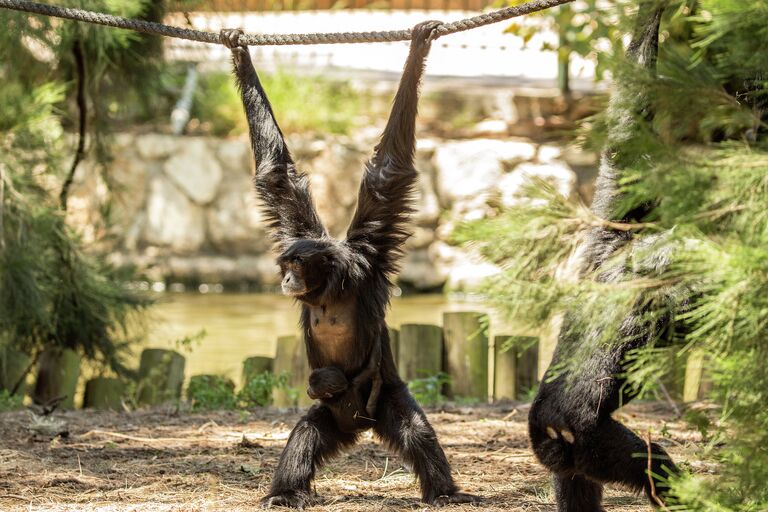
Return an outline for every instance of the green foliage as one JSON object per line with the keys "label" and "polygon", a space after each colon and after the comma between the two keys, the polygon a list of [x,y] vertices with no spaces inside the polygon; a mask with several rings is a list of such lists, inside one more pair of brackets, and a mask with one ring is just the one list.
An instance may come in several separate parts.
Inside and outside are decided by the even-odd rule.
{"label": "green foliage", "polygon": [[10,391],[2,389],[4,390],[0,390],[0,413],[5,412],[21,409],[23,405],[23,397],[18,395],[14,395],[10,394]]}
{"label": "green foliage", "polygon": [[207,335],[207,331],[201,328],[198,332],[175,340],[173,344],[177,350],[191,354],[196,347],[200,345]]}
{"label": "green foliage", "polygon": [[[129,343],[135,339],[127,327],[139,323],[140,313],[150,304],[146,298],[122,286],[131,277],[118,272],[103,260],[87,253],[81,240],[66,224],[64,212],[56,200],[59,184],[71,165],[71,149],[64,139],[65,127],[77,124],[78,109],[72,108],[75,80],[73,49],[77,40],[82,44],[87,67],[86,88],[92,97],[89,121],[98,121],[104,101],[108,101],[107,84],[119,82],[122,89],[126,80],[115,78],[121,73],[134,74],[140,59],[131,53],[140,39],[135,34],[86,24],[54,23],[48,18],[4,11],[0,15],[4,28],[0,37],[0,75],[4,84],[0,89],[0,207],[0,340],[29,354],[55,346],[78,350],[88,358],[121,374],[129,374],[122,361]],[[106,0],[94,2],[67,2],[72,6],[89,8],[126,16],[142,16],[149,1]],[[142,55],[144,62],[152,55]]]}
{"label": "green foliage", "polygon": [[437,406],[443,403],[446,398],[442,392],[446,385],[450,383],[450,376],[442,371],[434,375],[429,375],[411,380],[408,384],[409,389],[414,397],[421,405],[429,407]]}
{"label": "green foliage", "polygon": [[[573,53],[594,61],[596,65],[596,75],[598,79],[604,78],[611,65],[609,52],[621,50],[621,36],[625,27],[622,23],[624,19],[616,14],[617,10],[632,4],[625,0],[586,0],[538,12],[523,18],[518,18],[508,25],[504,32],[521,37],[526,45],[530,43],[534,37],[545,29],[557,32],[559,36],[558,44],[554,45],[546,40],[537,47],[543,51],[557,51],[560,59],[566,59]],[[523,4],[526,0],[498,0],[493,4],[499,7]]]}
{"label": "green foliage", "polygon": [[[255,375],[244,384],[242,389],[237,393],[237,399],[242,407],[265,407],[271,405],[273,401],[273,390],[278,389],[288,389],[289,374],[284,372],[277,376],[269,372],[263,372]],[[298,396],[290,401],[295,402]]]}
{"label": "green foliage", "polygon": [[234,409],[237,405],[237,400],[234,390],[235,386],[233,381],[227,377],[215,375],[199,375],[191,377],[187,390],[187,398],[192,404],[193,410],[207,410]]}
{"label": "green foliage", "polygon": [[[282,130],[286,133],[312,131],[327,133],[347,134],[358,124],[362,108],[360,95],[344,82],[328,80],[318,76],[302,76],[282,71],[269,74],[261,73],[260,77],[277,117]],[[201,76],[194,98],[192,115],[200,121],[202,127],[216,135],[228,135],[247,132],[247,122],[243,113],[242,103],[231,73],[211,72]]]}
{"label": "green foliage", "polygon": [[[675,483],[676,503],[668,503],[675,510],[755,511],[768,509],[768,409],[765,405],[768,376],[764,370],[768,360],[768,216],[768,141],[766,119],[768,84],[763,74],[768,67],[766,19],[767,4],[762,0],[672,1],[662,26],[664,37],[659,59],[659,79],[652,80],[628,68],[616,52],[604,54],[630,103],[613,102],[606,112],[586,124],[581,141],[600,148],[606,144],[621,151],[620,192],[611,219],[654,205],[651,213],[631,223],[612,223],[595,215],[582,204],[564,199],[542,181],[530,184],[530,203],[499,211],[492,218],[461,226],[456,240],[470,244],[505,270],[485,286],[489,298],[515,321],[537,326],[565,312],[561,333],[582,333],[571,357],[557,371],[583,364],[597,348],[632,340],[633,331],[623,324],[630,311],[644,311],[632,327],[647,333],[658,320],[674,316],[676,328],[657,333],[646,347],[631,352],[627,368],[628,384],[642,392],[667,373],[673,372],[675,363],[697,349],[707,354],[705,370],[713,377],[714,389],[710,397],[718,407],[709,414],[688,416],[708,441],[697,456],[719,462],[716,476],[690,475]],[[595,227],[611,227],[639,235],[611,257],[600,272],[620,271],[621,279],[607,283],[582,265],[582,238]],[[657,115],[650,126],[630,106],[641,95],[648,98]],[[627,27],[635,11],[615,10],[618,26]]]}

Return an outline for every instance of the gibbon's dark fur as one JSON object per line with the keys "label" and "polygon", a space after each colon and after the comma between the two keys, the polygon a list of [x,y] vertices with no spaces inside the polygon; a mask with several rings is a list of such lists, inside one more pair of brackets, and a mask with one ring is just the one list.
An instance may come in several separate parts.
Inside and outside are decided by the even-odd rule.
{"label": "gibbon's dark fur", "polygon": [[[648,474],[647,443],[612,417],[611,413],[633,398],[627,391],[622,378],[624,360],[628,351],[643,345],[664,326],[659,324],[650,325],[641,319],[642,311],[638,310],[623,322],[618,334],[628,342],[607,348],[597,347],[579,368],[542,382],[529,414],[529,433],[534,452],[541,463],[553,473],[557,510],[561,512],[601,512],[603,483],[618,483],[638,492],[645,491],[652,503],[658,505],[657,498],[663,500],[668,489],[657,477],[652,484]],[[617,220],[614,213],[621,170],[633,156],[622,154],[620,143],[603,151],[592,210],[601,218],[626,222],[634,218],[641,218],[644,212],[633,212]],[[654,0],[644,0],[640,6],[633,38],[627,50],[627,60],[650,73],[655,73],[659,27],[664,5]],[[626,277],[622,272],[601,267],[615,252],[629,243],[645,244],[643,240],[633,241],[630,233],[599,226],[588,234],[584,249],[586,269],[598,271],[601,280],[612,281]],[[618,82],[610,108],[632,110],[628,115],[613,116],[622,124],[613,127],[618,133],[631,134],[652,117],[649,99]],[[578,336],[563,328],[550,368],[567,359],[579,343],[588,343],[589,333],[583,332]],[[652,474],[663,477],[677,473],[677,469],[663,448],[652,443]],[[650,261],[645,264],[651,268],[659,262]]]}
{"label": "gibbon's dark fur", "polygon": [[[406,224],[412,211],[412,193],[418,175],[413,165],[415,146],[415,124],[419,86],[429,48],[439,22],[426,22],[415,27],[408,57],[388,122],[361,179],[357,207],[344,241],[331,238],[318,217],[313,204],[306,175],[296,169],[267,98],[254,69],[247,48],[238,45],[239,30],[222,30],[221,41],[232,50],[236,75],[249,124],[250,137],[256,164],[255,184],[280,254],[278,259],[283,277],[283,292],[295,296],[302,306],[301,319],[309,363],[314,371],[308,392],[325,398],[311,408],[293,429],[275,472],[265,506],[280,505],[302,508],[315,500],[310,486],[318,466],[358,440],[357,430],[369,426],[366,419],[360,422],[348,417],[340,429],[338,416],[350,412],[344,405],[334,405],[335,392],[345,393],[364,410],[363,404],[372,405],[374,415],[370,424],[377,435],[412,467],[419,480],[423,501],[431,503],[476,502],[476,497],[458,492],[447,460],[434,431],[396,371],[384,316],[390,300],[390,278],[397,270],[402,247],[409,234]],[[372,404],[366,403],[377,378],[381,380],[379,398]]]}

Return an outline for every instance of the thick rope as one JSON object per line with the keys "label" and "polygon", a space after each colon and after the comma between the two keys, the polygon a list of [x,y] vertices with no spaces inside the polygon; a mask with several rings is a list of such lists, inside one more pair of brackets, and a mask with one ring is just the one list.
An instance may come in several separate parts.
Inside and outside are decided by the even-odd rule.
{"label": "thick rope", "polygon": [[[132,19],[96,12],[32,2],[25,0],[0,0],[0,8],[8,9],[131,30],[144,33],[208,43],[220,43],[218,33],[182,28],[142,20]],[[245,45],[300,45],[407,41],[411,39],[411,29],[391,31],[320,33],[294,34],[272,34],[242,35],[239,42]],[[534,0],[527,3],[494,11],[454,22],[443,24],[437,29],[438,37],[472,29],[572,2],[574,0]]]}

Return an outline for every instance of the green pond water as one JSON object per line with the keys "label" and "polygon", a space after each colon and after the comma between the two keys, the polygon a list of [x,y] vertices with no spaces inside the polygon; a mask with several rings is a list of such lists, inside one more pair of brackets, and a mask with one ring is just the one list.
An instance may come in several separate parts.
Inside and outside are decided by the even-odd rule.
{"label": "green pond water", "polygon": [[[174,341],[204,329],[207,335],[198,343],[194,343],[190,352],[181,351],[187,358],[186,376],[206,373],[226,375],[239,384],[242,361],[249,356],[274,356],[277,336],[298,334],[299,307],[289,298],[280,295],[264,294],[167,294],[160,296],[159,303],[152,309],[145,347],[178,349]],[[449,311],[480,311],[492,314],[492,332],[502,328],[503,322],[479,299],[467,296],[415,295],[393,298],[387,324],[396,328],[405,323],[426,323],[442,325],[442,313]]]}

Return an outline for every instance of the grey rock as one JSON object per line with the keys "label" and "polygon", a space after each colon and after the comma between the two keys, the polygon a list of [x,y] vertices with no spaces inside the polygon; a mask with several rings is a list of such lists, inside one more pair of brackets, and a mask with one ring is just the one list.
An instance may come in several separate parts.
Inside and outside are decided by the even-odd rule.
{"label": "grey rock", "polygon": [[205,222],[203,210],[192,202],[177,188],[165,178],[160,175],[153,178],[149,184],[149,194],[147,202],[147,219],[143,239],[147,244],[168,247],[174,252],[187,253],[193,252],[199,249],[205,240]]}
{"label": "grey rock", "polygon": [[398,277],[398,281],[412,286],[418,290],[428,290],[443,286],[448,276],[448,269],[435,264],[430,255],[428,250],[411,250],[405,255],[401,267],[401,271]]}
{"label": "grey rock", "polygon": [[437,242],[429,248],[430,257],[434,262],[436,268],[443,268],[450,269],[447,273],[446,288],[453,291],[460,291],[469,292],[476,291],[485,283],[487,279],[499,273],[501,268],[482,260],[479,256],[464,248],[450,246],[442,242]]}
{"label": "grey rock", "polygon": [[191,199],[199,205],[205,205],[211,202],[216,196],[222,176],[222,168],[207,145],[203,138],[186,138],[185,142],[173,156],[166,161],[163,168],[166,175]]}
{"label": "grey rock", "polygon": [[310,168],[302,169],[309,173],[313,196],[319,214],[330,233],[336,236],[341,236],[345,232],[356,206],[358,189],[363,170],[363,163],[368,155],[359,146],[343,141],[330,145],[312,162]]}
{"label": "grey rock", "polygon": [[180,146],[181,138],[175,136],[159,134],[145,134],[136,137],[135,142],[136,149],[142,158],[152,160],[164,159],[177,152],[178,145]]}
{"label": "grey rock", "polygon": [[226,172],[218,198],[206,211],[208,230],[208,238],[214,248],[221,253],[229,255],[252,254],[262,253],[268,250],[271,244],[266,231],[266,224],[260,212],[250,178],[246,174],[231,170]]}
{"label": "grey rock", "polygon": [[435,230],[431,228],[416,227],[412,229],[413,235],[407,240],[406,247],[410,249],[422,249],[428,247],[435,239]]}
{"label": "grey rock", "polygon": [[435,161],[437,168],[437,190],[442,206],[449,208],[457,200],[484,195],[496,187],[505,169],[505,162],[529,160],[535,156],[535,147],[531,142],[479,139],[447,143],[438,147],[435,153]]}
{"label": "grey rock", "polygon": [[216,156],[224,169],[247,175],[251,175],[252,162],[252,158],[249,141],[243,138],[217,141],[211,141],[216,148]]}

